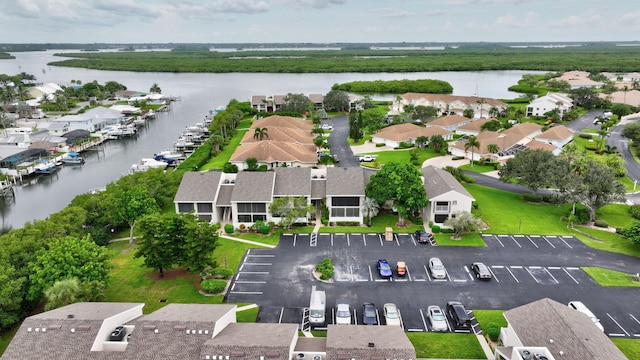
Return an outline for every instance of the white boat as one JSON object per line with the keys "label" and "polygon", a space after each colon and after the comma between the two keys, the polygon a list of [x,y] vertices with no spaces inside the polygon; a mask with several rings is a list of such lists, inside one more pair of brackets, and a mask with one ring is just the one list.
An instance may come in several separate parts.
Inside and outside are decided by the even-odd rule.
{"label": "white boat", "polygon": [[131,136],[135,135],[137,130],[134,124],[128,125],[118,124],[109,128],[106,133],[106,137],[111,139],[115,139],[126,136]]}
{"label": "white boat", "polygon": [[160,168],[165,169],[168,165],[168,163],[163,161],[159,161],[152,158],[143,158],[140,162],[132,165],[131,167],[131,171],[134,172],[144,171],[148,170],[152,168]]}
{"label": "white boat", "polygon": [[85,158],[81,157],[79,153],[75,152],[70,152],[63,156],[61,160],[65,165],[81,165],[85,163]]}
{"label": "white boat", "polygon": [[35,173],[44,174],[49,174],[55,172],[57,168],[55,162],[48,160],[39,160],[39,162],[38,163],[34,165],[34,171]]}
{"label": "white boat", "polygon": [[185,156],[182,152],[167,150],[166,151],[162,151],[154,155],[160,155],[167,159],[180,160],[185,158]]}

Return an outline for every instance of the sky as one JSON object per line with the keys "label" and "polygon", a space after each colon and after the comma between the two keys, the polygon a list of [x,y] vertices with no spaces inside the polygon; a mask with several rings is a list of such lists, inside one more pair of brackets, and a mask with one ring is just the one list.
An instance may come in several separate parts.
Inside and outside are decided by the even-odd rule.
{"label": "sky", "polygon": [[0,42],[16,43],[295,43],[452,42],[558,42],[581,41],[627,41],[640,40],[640,0],[345,0],[58,0],[0,0]]}

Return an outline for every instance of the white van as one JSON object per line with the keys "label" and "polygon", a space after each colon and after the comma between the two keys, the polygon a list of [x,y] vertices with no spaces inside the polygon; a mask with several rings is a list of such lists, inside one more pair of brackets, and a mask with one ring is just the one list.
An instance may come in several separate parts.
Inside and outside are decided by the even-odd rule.
{"label": "white van", "polygon": [[569,307],[578,311],[588,316],[599,329],[604,332],[604,329],[598,318],[580,301],[572,301],[568,303]]}
{"label": "white van", "polygon": [[326,298],[325,291],[316,290],[316,286],[313,286],[311,293],[309,311],[309,322],[311,326],[321,326],[325,324]]}

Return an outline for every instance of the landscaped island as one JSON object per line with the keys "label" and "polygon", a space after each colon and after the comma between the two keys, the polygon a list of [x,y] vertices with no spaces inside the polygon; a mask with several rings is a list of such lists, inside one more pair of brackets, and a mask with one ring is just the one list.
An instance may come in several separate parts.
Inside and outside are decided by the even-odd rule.
{"label": "landscaped island", "polygon": [[621,72],[637,70],[640,66],[640,46],[621,46],[605,43],[590,43],[579,46],[553,48],[533,47],[513,47],[508,44],[463,44],[455,48],[447,47],[443,50],[375,50],[367,48],[362,49],[278,51],[249,51],[223,52],[207,51],[115,52],[60,54],[60,56],[76,58],[52,63],[48,65],[88,68],[102,70],[115,70],[149,72],[205,72],[216,73],[239,72],[295,73],[388,72],[467,71],[498,70],[522,70],[563,71],[577,69],[594,72],[605,71]]}

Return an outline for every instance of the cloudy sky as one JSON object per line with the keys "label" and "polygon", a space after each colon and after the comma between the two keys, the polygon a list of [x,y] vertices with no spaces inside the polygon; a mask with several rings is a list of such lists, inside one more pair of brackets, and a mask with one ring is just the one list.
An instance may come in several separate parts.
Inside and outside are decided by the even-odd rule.
{"label": "cloudy sky", "polygon": [[640,40],[640,2],[635,0],[348,0],[63,0],[0,0],[0,42],[23,43],[90,43],[97,42],[138,43],[195,42],[203,43],[288,42],[447,42],[484,41],[488,42],[571,41],[623,41]]}

